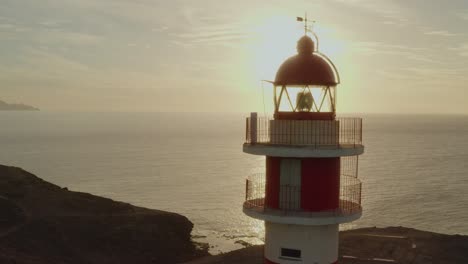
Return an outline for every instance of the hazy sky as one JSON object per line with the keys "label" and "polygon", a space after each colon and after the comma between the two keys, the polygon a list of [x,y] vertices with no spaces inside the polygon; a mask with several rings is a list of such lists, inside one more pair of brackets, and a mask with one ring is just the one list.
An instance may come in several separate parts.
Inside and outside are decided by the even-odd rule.
{"label": "hazy sky", "polygon": [[[467,91],[468,87],[468,0],[436,1],[432,0],[404,1],[355,0],[277,1],[241,0],[231,1],[81,0],[0,0],[0,99],[10,102],[23,102],[37,106],[44,110],[99,111],[193,111],[238,112],[263,111],[261,79],[272,80],[280,63],[289,56],[294,55],[296,42],[303,32],[295,17],[307,11],[310,18],[317,21],[315,28],[320,38],[320,49],[334,61],[340,72],[342,82],[338,89],[338,112],[361,112],[468,113]],[[264,86],[267,109],[272,103],[268,86]]]}

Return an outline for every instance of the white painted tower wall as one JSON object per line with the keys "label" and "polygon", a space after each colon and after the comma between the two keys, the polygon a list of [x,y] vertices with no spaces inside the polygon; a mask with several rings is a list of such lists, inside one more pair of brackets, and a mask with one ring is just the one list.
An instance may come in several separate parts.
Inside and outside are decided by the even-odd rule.
{"label": "white painted tower wall", "polygon": [[[338,258],[338,240],[339,224],[316,226],[293,225],[287,224],[277,224],[269,222],[265,222],[265,249],[264,253],[266,258],[273,262],[283,264],[296,264],[300,263],[315,264],[328,264],[335,263]],[[293,249],[302,251],[300,259],[283,257],[281,255],[281,248]]]}

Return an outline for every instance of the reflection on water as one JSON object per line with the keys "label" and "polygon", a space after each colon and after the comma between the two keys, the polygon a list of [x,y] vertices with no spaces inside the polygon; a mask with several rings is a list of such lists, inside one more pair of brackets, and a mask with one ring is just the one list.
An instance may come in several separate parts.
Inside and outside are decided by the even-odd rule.
{"label": "reflection on water", "polygon": [[[120,113],[94,113],[0,112],[0,146],[0,163],[22,167],[47,180],[74,190],[89,192],[142,206],[181,213],[195,223],[194,235],[214,245],[213,252],[225,251],[241,247],[236,241],[241,240],[251,243],[261,243],[263,232],[263,223],[244,216],[242,212],[242,203],[245,196],[245,178],[248,174],[264,171],[264,157],[243,154],[241,148],[245,131],[245,120],[242,114],[222,114]],[[367,152],[359,159],[360,177],[363,182],[363,200],[364,214],[361,220],[341,227],[354,228],[366,226],[406,226],[439,232],[468,234],[468,213],[464,208],[468,198],[465,193],[468,183],[465,179],[468,173],[468,118],[453,116],[402,116],[374,115],[364,117],[364,142]]]}

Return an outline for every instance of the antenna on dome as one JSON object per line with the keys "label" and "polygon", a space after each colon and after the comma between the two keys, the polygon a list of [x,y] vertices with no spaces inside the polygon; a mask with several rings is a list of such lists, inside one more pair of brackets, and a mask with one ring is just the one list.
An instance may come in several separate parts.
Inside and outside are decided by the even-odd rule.
{"label": "antenna on dome", "polygon": [[304,34],[307,35],[307,32],[314,34],[313,29],[313,25],[314,25],[316,21],[314,20],[310,21],[312,22],[312,26],[309,28],[308,22],[309,20],[307,18],[307,14],[306,12],[304,17],[297,17],[297,21],[300,22],[304,22]]}

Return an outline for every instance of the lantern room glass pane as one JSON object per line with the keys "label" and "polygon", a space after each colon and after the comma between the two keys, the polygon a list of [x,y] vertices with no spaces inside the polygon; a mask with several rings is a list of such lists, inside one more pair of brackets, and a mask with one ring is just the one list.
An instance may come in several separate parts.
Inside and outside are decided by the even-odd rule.
{"label": "lantern room glass pane", "polygon": [[335,86],[276,86],[276,96],[275,101],[277,104],[277,111],[282,112],[335,112]]}

